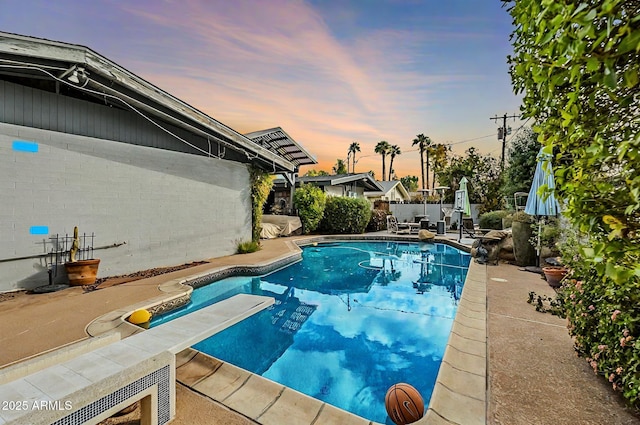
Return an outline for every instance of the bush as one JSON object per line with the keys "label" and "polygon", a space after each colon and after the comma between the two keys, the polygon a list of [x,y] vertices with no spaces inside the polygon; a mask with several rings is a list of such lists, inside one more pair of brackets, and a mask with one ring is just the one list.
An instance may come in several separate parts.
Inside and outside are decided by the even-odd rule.
{"label": "bush", "polygon": [[368,224],[366,228],[367,231],[374,232],[383,230],[387,229],[387,211],[383,210],[375,209],[371,211],[371,217]]}
{"label": "bush", "polygon": [[479,227],[483,229],[487,229],[502,230],[502,219],[509,215],[508,211],[501,210],[499,211],[494,211],[483,214],[479,217]]}
{"label": "bush", "polygon": [[528,223],[530,224],[535,222],[535,221],[534,217],[528,214],[523,211],[518,211],[510,216],[512,222]]}
{"label": "bush", "polygon": [[238,242],[236,252],[239,254],[243,254],[255,252],[259,250],[260,250],[260,246],[258,242],[251,240],[250,241]]}
{"label": "bush", "polygon": [[297,210],[302,223],[304,233],[309,233],[317,229],[318,225],[323,217],[326,203],[326,196],[322,189],[309,184],[302,184],[294,193],[294,206]]}
{"label": "bush", "polygon": [[370,220],[371,214],[371,209],[370,204],[367,200],[359,198],[335,197],[328,197],[326,202],[325,213],[321,223],[321,227],[324,232],[336,234],[352,234],[363,233]]}

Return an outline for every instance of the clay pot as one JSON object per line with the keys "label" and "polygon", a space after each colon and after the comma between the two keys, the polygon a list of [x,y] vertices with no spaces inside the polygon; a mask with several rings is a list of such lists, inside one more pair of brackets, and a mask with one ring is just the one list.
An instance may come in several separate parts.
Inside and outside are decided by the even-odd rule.
{"label": "clay pot", "polygon": [[70,286],[76,286],[89,285],[95,283],[97,275],[100,259],[90,259],[86,260],[81,260],[65,263],[65,268],[67,272]]}
{"label": "clay pot", "polygon": [[564,268],[560,267],[544,267],[543,272],[548,283],[552,287],[556,288],[561,285],[561,281],[566,275],[568,271]]}

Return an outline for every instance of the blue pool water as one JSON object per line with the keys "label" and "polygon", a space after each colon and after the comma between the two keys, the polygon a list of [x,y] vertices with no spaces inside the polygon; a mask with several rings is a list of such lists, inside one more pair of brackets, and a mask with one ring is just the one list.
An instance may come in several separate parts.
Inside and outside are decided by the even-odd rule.
{"label": "blue pool water", "polygon": [[274,306],[194,346],[198,350],[373,421],[392,424],[386,413],[384,399],[387,389],[395,383],[406,382],[417,388],[428,405],[455,314],[470,260],[470,255],[448,245],[387,242],[342,242],[304,247],[302,261],[261,277],[231,277],[195,290],[188,306],[152,320],[154,326],[238,293],[248,293],[274,297],[276,301]]}

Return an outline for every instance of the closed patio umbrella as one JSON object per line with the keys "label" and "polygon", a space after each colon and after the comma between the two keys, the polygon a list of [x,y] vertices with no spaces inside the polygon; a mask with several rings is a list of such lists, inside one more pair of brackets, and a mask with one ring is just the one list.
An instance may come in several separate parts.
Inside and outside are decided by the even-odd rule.
{"label": "closed patio umbrella", "polygon": [[536,250],[538,255],[538,266],[541,266],[540,261],[541,250],[540,241],[540,237],[542,225],[541,217],[557,216],[560,210],[559,205],[554,195],[555,184],[551,161],[553,155],[545,148],[541,148],[537,156],[537,163],[536,168],[524,211],[530,215],[536,216],[538,223],[538,237]]}
{"label": "closed patio umbrella", "polygon": [[465,198],[463,211],[465,215],[469,216],[472,214],[471,213],[468,190],[467,185],[468,181],[466,177],[463,177],[460,182],[460,190],[464,190],[464,198]]}

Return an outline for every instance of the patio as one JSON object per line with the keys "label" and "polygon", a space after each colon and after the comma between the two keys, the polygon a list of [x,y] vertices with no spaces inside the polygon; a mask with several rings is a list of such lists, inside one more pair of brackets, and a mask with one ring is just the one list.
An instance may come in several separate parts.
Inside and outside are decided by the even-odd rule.
{"label": "patio", "polygon": [[[478,266],[486,271],[487,327],[487,423],[492,424],[639,424],[639,418],[625,409],[620,399],[601,378],[595,376],[584,360],[575,355],[563,320],[549,314],[542,314],[526,303],[528,291],[550,295],[554,292],[539,275],[523,271],[514,266],[503,264],[497,266]],[[255,253],[211,259],[210,263],[152,278],[123,284],[87,293],[78,287],[51,294],[19,295],[0,304],[0,340],[4,349],[0,352],[0,366],[86,338],[85,328],[92,320],[109,312],[159,296],[158,286],[166,281],[204,273],[208,270],[227,265],[248,264],[261,265],[291,254],[294,237],[262,241],[263,249]],[[234,412],[206,397],[177,384],[177,401],[176,424],[250,424],[255,422]],[[441,423],[454,423],[441,418]]]}

